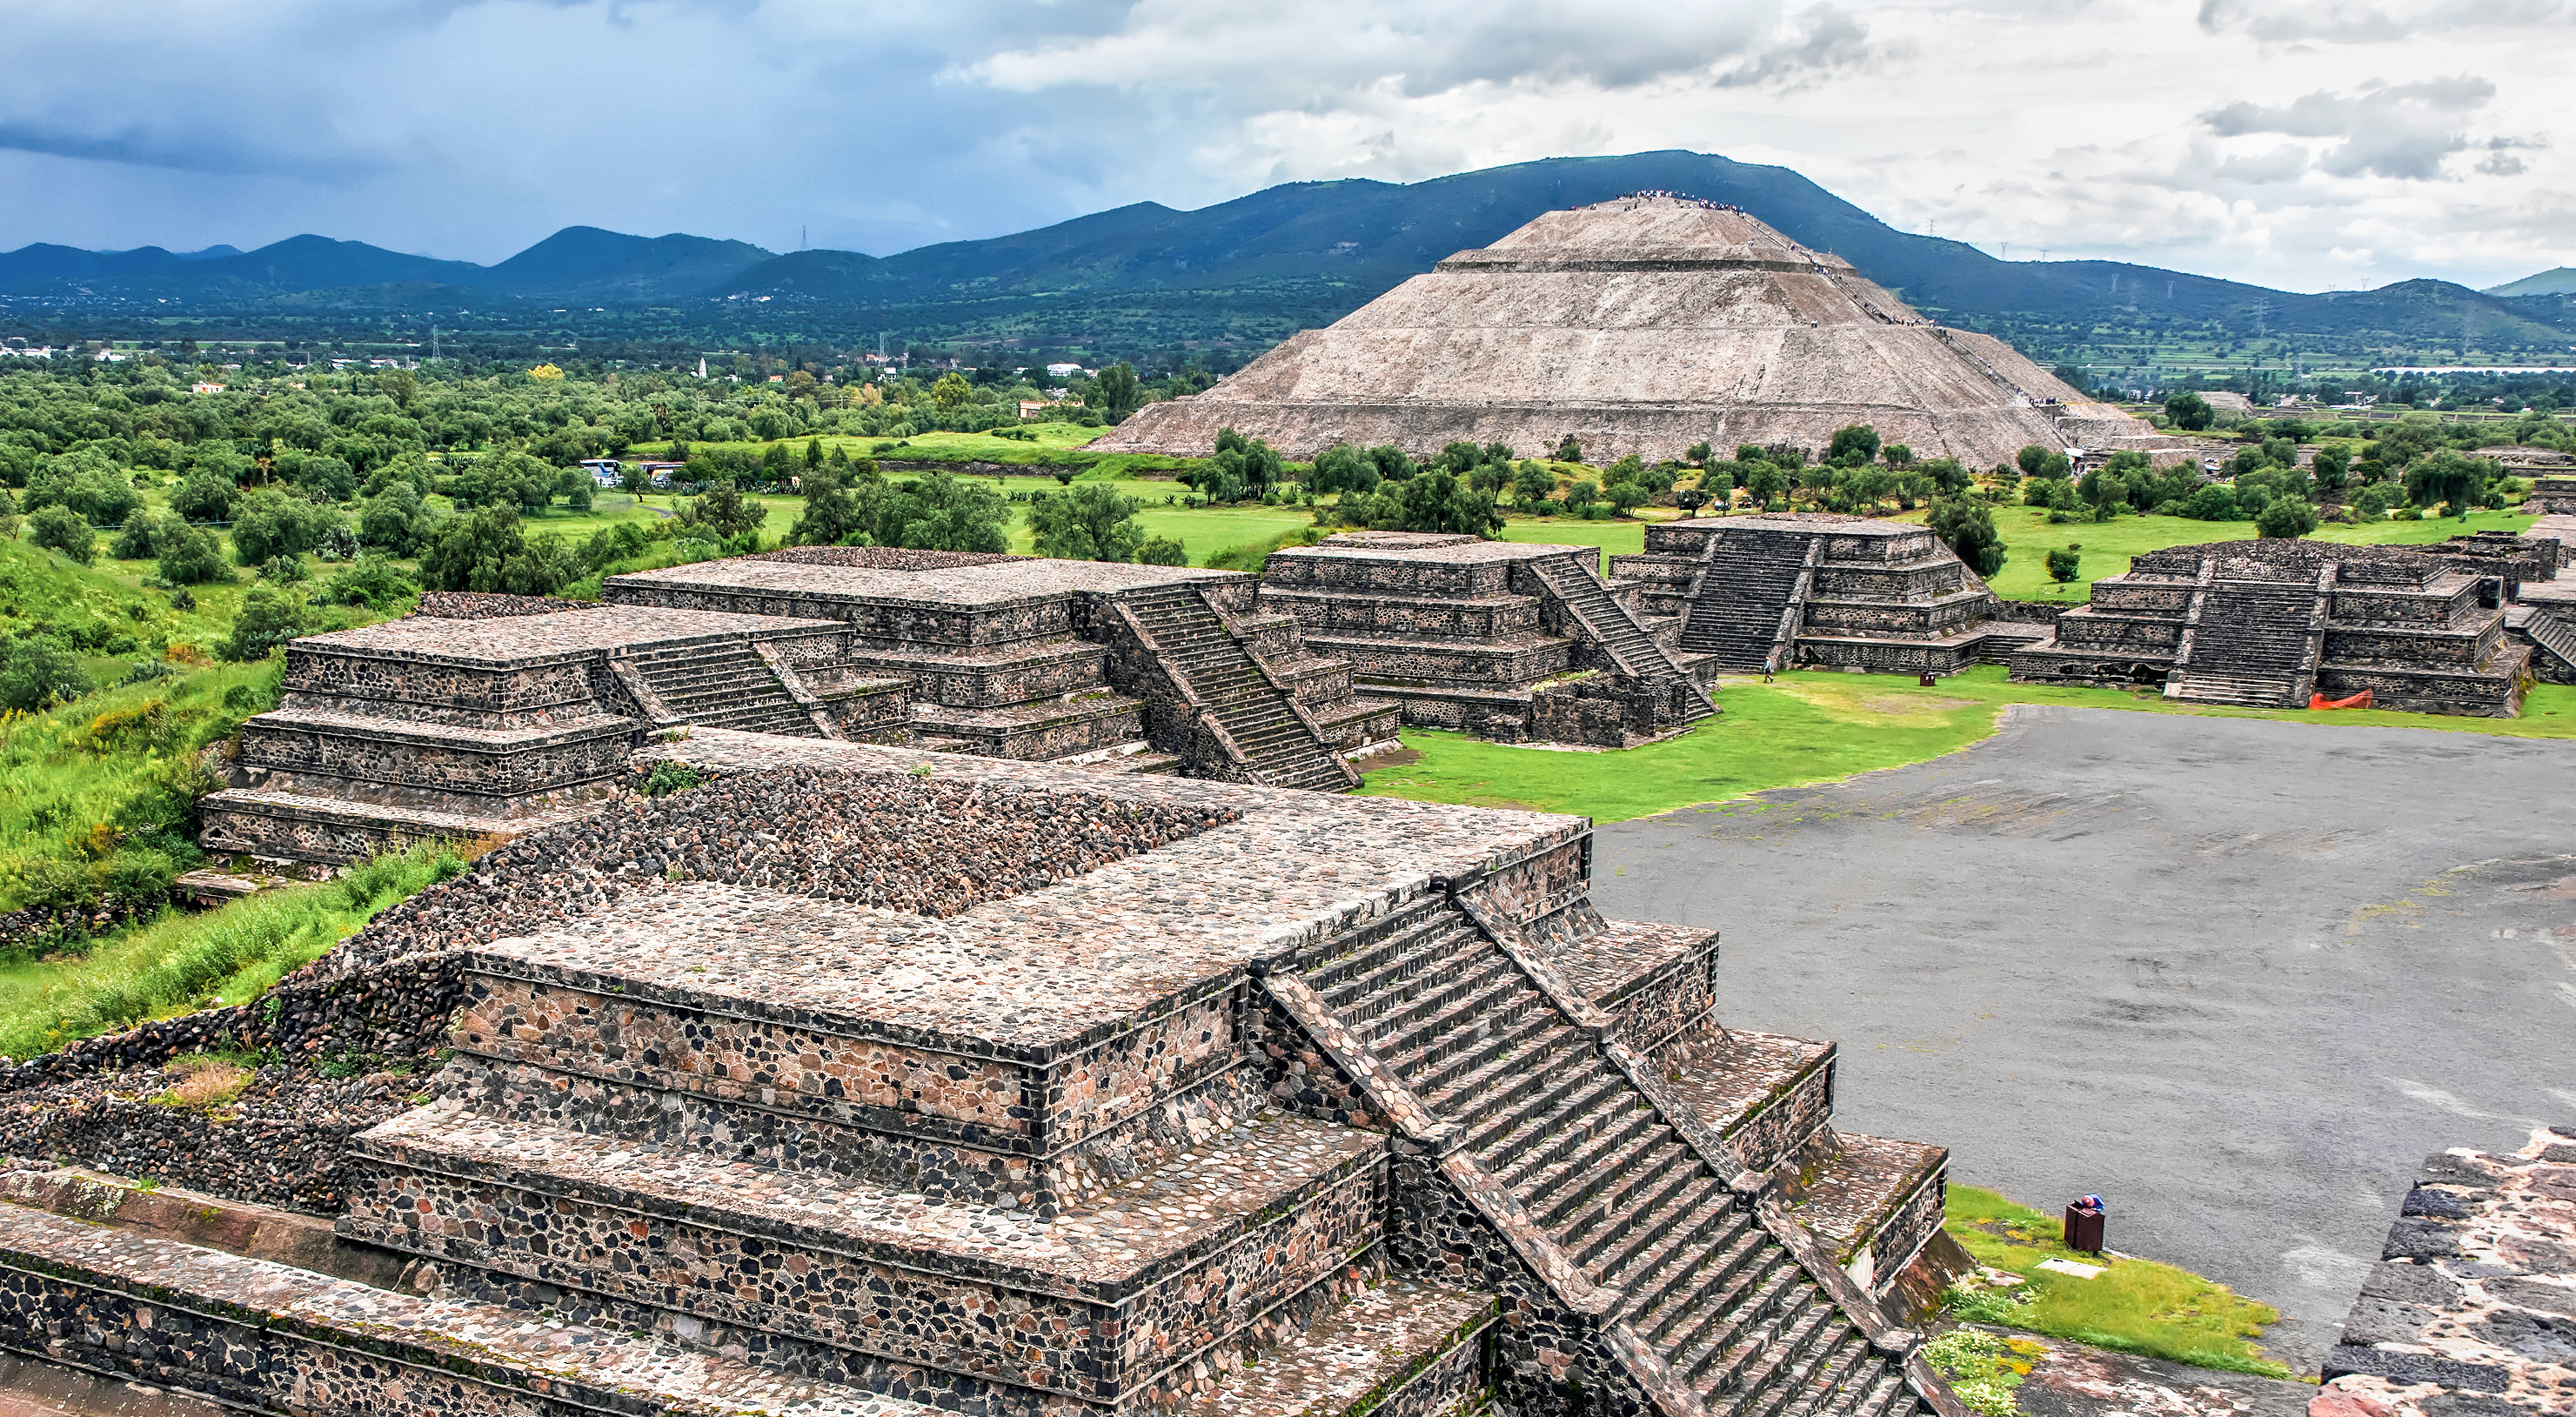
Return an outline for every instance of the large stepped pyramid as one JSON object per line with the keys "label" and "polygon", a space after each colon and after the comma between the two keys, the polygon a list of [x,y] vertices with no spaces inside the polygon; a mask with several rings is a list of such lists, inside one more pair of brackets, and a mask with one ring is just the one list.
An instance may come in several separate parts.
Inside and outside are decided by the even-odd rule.
{"label": "large stepped pyramid", "polygon": [[[702,727],[637,753],[628,773],[685,762],[703,785],[540,830],[384,916],[292,982],[311,996],[397,999],[413,1034],[443,1015],[453,1055],[413,1104],[346,1143],[338,1245],[368,1260],[329,1275],[222,1252],[224,1226],[186,1243],[0,1206],[1,1345],[240,1405],[315,1413],[835,1412],[1013,1417],[1650,1412],[1672,1417],[1962,1412],[1883,1301],[1938,1224],[1939,1152],[1891,1185],[1836,1160],[1829,1047],[1716,1027],[1712,933],[1603,920],[1588,903],[1588,822]],[[1809,1223],[1818,1177],[1849,1190],[1835,1213],[1876,1217],[1857,1228]]]}
{"label": "large stepped pyramid", "polygon": [[1206,456],[1223,427],[1266,440],[1292,458],[1312,458],[1337,443],[1392,445],[1426,456],[1451,443],[1501,444],[1529,457],[1572,436],[1593,459],[1681,460],[1694,443],[1825,446],[1836,428],[1865,422],[1924,456],[1953,456],[1978,469],[2011,459],[2023,445],[2065,446],[2074,433],[2089,447],[2172,445],[2139,420],[2083,396],[1994,337],[1935,326],[1835,254],[1808,249],[1741,210],[1666,193],[1642,193],[1540,216],[1486,248],[1458,252],[1324,329],[1301,332],[1204,393],[1148,405],[1089,446],[1106,451]]}

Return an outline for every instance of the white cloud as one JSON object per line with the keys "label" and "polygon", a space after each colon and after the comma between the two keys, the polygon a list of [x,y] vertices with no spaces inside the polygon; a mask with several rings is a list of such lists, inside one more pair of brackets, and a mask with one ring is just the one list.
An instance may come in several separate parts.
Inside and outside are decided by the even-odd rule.
{"label": "white cloud", "polygon": [[2438,274],[2482,285],[2575,260],[2576,161],[2538,139],[2576,119],[2560,70],[2572,0],[2382,0],[2345,12],[2284,0],[1722,0],[1683,6],[1664,0],[882,0],[425,0],[358,8],[318,0],[204,0],[187,8],[107,8],[0,0],[15,65],[0,102],[1,243],[252,245],[304,230],[489,261],[568,223],[740,237],[783,248],[807,225],[815,243],[879,251],[1018,229],[1142,199],[1195,207],[1281,180],[1363,175],[1401,181],[1530,158],[1682,147],[1792,167],[1892,223],[2030,256],[2106,256],[2312,289]]}

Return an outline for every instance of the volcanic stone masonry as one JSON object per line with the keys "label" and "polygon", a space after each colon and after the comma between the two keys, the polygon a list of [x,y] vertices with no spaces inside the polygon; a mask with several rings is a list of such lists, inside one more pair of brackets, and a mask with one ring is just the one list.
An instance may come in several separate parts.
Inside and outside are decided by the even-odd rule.
{"label": "volcanic stone masonry", "polygon": [[1255,614],[1255,579],[1240,573],[874,548],[806,548],[611,579],[603,606],[496,596],[446,596],[404,621],[301,639],[288,648],[284,703],[246,725],[226,789],[205,799],[201,840],[208,851],[307,871],[422,837],[504,838],[598,808],[629,752],[651,734],[704,726],[853,741],[908,741],[947,751],[1064,762],[1106,772],[1165,773],[1343,791],[1358,781],[1344,755],[1372,751],[1396,737],[1400,705],[1353,695],[1351,666],[1307,651],[1293,617]]}
{"label": "volcanic stone masonry", "polygon": [[2000,604],[1989,588],[1937,537],[1920,525],[1819,513],[1699,518],[1649,525],[1642,554],[1611,557],[1613,577],[1637,585],[1647,620],[1688,655],[1729,672],[1798,667],[1946,676],[1980,662],[1998,662],[2046,633],[2045,626],[2000,618]]}
{"label": "volcanic stone masonry", "polygon": [[2559,571],[2563,548],[2551,538],[2481,534],[2425,546],[2349,546],[2296,538],[2268,538],[2173,547],[2137,556],[2126,573],[2093,583],[2091,602],[2063,613],[2051,634],[2010,658],[2014,682],[2161,687],[2165,697],[2186,701],[2270,707],[2305,707],[2314,694],[2338,699],[2370,690],[2375,706],[2409,711],[2514,717],[2532,677],[2576,683],[2576,637],[2541,598]]}
{"label": "volcanic stone masonry", "polygon": [[1257,602],[1260,609],[1294,618],[1309,645],[1350,665],[1360,690],[1401,705],[1405,723],[1467,731],[1500,741],[1542,740],[1620,748],[1652,741],[1715,714],[1706,690],[1710,667],[1701,658],[1675,653],[1676,628],[1639,619],[1636,584],[1598,576],[1598,548],[1492,543],[1465,535],[1355,532],[1332,535],[1315,547],[1281,549],[1266,559]]}
{"label": "volcanic stone masonry", "polygon": [[1593,461],[1682,459],[1694,443],[1826,446],[1836,428],[1863,423],[1925,457],[1954,456],[1979,469],[2011,459],[2026,444],[2189,456],[2189,446],[2110,406],[2092,403],[1998,339],[1929,322],[1839,257],[1806,248],[1738,209],[1650,192],[1543,215],[1486,248],[1459,252],[1325,329],[1302,332],[1201,395],[1150,404],[1089,446],[1103,450],[1205,456],[1225,426],[1306,459],[1341,441],[1430,453],[1453,441],[1506,445],[1522,456],[1540,455],[1572,436]]}
{"label": "volcanic stone masonry", "polygon": [[2314,1417],[2509,1417],[2576,1410],[2576,1126],[2541,1127],[2518,1153],[2498,1154],[2459,1149],[2427,1158],[2396,1219],[2322,1370],[2323,1388],[2310,1410]]}
{"label": "volcanic stone masonry", "polygon": [[[0,1194],[0,1347],[245,1407],[313,1414],[866,1413],[877,1417],[1553,1413],[1769,1417],[1962,1412],[1890,1305],[1932,1291],[1945,1153],[1832,1130],[1832,1046],[1722,1028],[1714,1016],[1717,937],[1699,929],[1603,920],[1590,904],[1588,822],[703,727],[634,756],[630,779],[684,764],[703,785],[546,826],[394,909],[280,987],[280,1005],[176,1018],[1,1072],[8,1136],[46,1135],[75,1163],[118,1144],[42,1118],[84,1063],[147,1091],[174,1050],[211,1045],[426,1055],[442,1020],[454,1054],[406,1106],[352,1137],[303,1133],[294,1163],[336,1179],[331,1240],[228,1198],[233,1171],[205,1167],[179,1201],[148,1201],[130,1184],[22,1162]],[[179,1108],[168,1125],[222,1131],[228,1113]],[[303,1208],[318,1194],[261,1182],[263,1199]]]}

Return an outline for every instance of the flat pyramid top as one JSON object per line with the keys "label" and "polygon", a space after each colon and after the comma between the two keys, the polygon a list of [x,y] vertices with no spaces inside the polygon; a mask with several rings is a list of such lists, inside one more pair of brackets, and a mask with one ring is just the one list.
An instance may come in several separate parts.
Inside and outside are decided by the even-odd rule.
{"label": "flat pyramid top", "polygon": [[1486,267],[1498,261],[1611,259],[1626,262],[1787,266],[1849,270],[1849,264],[1809,249],[1740,209],[1669,194],[1640,193],[1582,207],[1546,212],[1480,251],[1453,256],[1443,269]]}

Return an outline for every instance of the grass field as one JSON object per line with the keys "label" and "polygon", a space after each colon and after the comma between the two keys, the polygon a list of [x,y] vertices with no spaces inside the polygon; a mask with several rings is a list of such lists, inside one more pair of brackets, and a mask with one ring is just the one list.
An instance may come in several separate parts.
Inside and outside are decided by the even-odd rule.
{"label": "grass field", "polygon": [[[2213,1368],[2286,1379],[2289,1369],[2265,1356],[2257,1341],[2279,1313],[2189,1271],[2141,1259],[2105,1258],[2070,1251],[2061,1244],[2061,1222],[1993,1193],[1953,1183],[1947,1194],[1945,1228],[1982,1265],[2022,1277],[2022,1284],[1954,1291],[1953,1317],[2002,1324],[2095,1346]],[[2051,1258],[2109,1267],[2090,1279],[2038,1268]]]}
{"label": "grass field", "polygon": [[2044,703],[2161,713],[2294,720],[2333,726],[2399,726],[2516,737],[2576,739],[2576,687],[2533,686],[2520,719],[2504,720],[2380,711],[2253,710],[2175,704],[2149,692],[2009,684],[2000,666],[1983,666],[1924,688],[1908,677],[1808,671],[1783,674],[1770,686],[1751,679],[1727,681],[1716,698],[1723,713],[1684,736],[1624,752],[1584,752],[1501,745],[1454,733],[1407,728],[1403,735],[1408,760],[1367,768],[1363,793],[1429,801],[1570,813],[1610,822],[1924,761],[1960,749],[1993,733],[2008,703]]}

